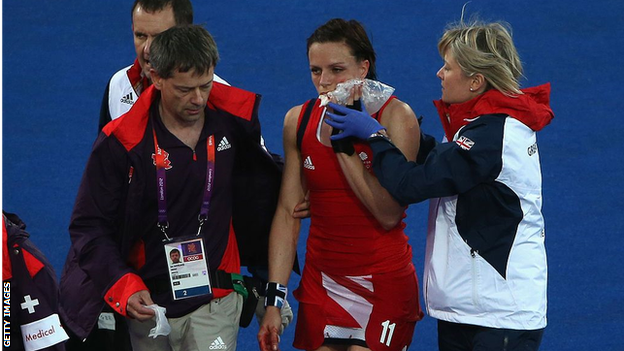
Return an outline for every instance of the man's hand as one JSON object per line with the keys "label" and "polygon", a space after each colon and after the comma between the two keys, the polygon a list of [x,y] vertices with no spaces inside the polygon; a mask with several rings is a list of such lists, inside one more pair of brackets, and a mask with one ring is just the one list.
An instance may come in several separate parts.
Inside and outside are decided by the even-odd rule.
{"label": "man's hand", "polygon": [[148,290],[142,290],[135,293],[128,298],[127,307],[127,315],[132,318],[136,319],[142,322],[150,319],[156,315],[154,311],[145,307],[146,305],[150,305],[154,304],[151,298],[151,296]]}
{"label": "man's hand", "polygon": [[370,116],[367,112],[364,105],[362,105],[362,111],[359,111],[335,104],[330,102],[329,106],[336,112],[343,114],[344,116],[328,112],[327,114],[331,119],[325,119],[325,123],[335,128],[343,130],[344,132],[330,136],[331,140],[338,140],[352,136],[365,140],[371,135],[384,128],[379,122]]}
{"label": "man's hand", "polygon": [[280,311],[277,307],[272,306],[268,306],[264,316],[257,336],[259,345],[261,351],[279,351],[279,340],[280,342],[279,332],[282,320],[281,318]]}
{"label": "man's hand", "polygon": [[309,218],[310,216],[310,208],[309,195],[309,191],[308,191],[305,196],[303,200],[298,204],[294,208],[292,216],[295,218],[300,219]]}

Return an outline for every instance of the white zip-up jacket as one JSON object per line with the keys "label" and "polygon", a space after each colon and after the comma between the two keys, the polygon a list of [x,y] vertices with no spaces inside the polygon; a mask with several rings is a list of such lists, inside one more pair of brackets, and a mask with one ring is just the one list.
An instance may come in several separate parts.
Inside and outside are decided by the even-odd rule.
{"label": "white zip-up jacket", "polygon": [[527,94],[518,98],[509,98],[495,91],[487,92],[467,103],[451,106],[437,103],[446,132],[452,141],[427,147],[427,137],[419,152],[421,164],[406,161],[402,154],[391,143],[380,138],[369,139],[374,152],[373,168],[379,181],[402,205],[431,199],[424,274],[424,296],[429,315],[440,320],[496,328],[523,330],[540,329],[546,327],[547,291],[547,262],[545,248],[544,220],[541,212],[542,200],[541,170],[535,130],[540,130],[554,117],[548,105],[549,85],[529,89]]}

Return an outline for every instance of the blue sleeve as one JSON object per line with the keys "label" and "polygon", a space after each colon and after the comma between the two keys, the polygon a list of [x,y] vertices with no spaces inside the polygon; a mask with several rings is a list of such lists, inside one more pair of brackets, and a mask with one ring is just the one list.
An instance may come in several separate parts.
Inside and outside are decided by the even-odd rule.
{"label": "blue sleeve", "polygon": [[427,156],[433,149],[438,143],[434,137],[430,135],[421,132],[420,139],[420,145],[418,151],[416,162],[419,164],[423,164]]}
{"label": "blue sleeve", "polygon": [[456,195],[467,191],[480,183],[494,180],[501,169],[502,137],[504,118],[494,117],[494,119],[480,119],[465,127],[461,132],[457,141],[440,144],[433,147],[422,164],[407,161],[401,152],[392,143],[381,138],[372,139],[370,143],[374,153],[373,162],[373,169],[381,185],[402,205],[421,202],[427,199]]}

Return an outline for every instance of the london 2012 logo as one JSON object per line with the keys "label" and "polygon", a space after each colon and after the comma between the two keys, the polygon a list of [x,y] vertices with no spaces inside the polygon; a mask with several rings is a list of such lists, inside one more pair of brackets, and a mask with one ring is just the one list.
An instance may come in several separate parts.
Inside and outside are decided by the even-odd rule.
{"label": "london 2012 logo", "polygon": [[157,152],[152,154],[153,164],[158,168],[163,168],[166,170],[168,170],[172,168],[171,162],[169,159],[169,153],[164,150],[164,149],[159,148],[158,147]]}

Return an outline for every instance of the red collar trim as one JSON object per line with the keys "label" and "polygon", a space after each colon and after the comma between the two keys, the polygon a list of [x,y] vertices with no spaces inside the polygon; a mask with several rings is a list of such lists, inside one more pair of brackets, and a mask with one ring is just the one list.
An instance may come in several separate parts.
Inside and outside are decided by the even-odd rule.
{"label": "red collar trim", "polygon": [[128,69],[127,74],[129,80],[133,88],[139,96],[145,88],[146,90],[150,85],[148,77],[143,77],[143,72],[139,63],[138,58],[136,58],[132,66]]}
{"label": "red collar trim", "polygon": [[145,90],[127,113],[109,123],[101,130],[108,136],[114,133],[116,137],[128,151],[138,144],[142,140],[149,116],[149,109],[154,99],[155,89],[153,85]]}
{"label": "red collar trim", "polygon": [[[121,142],[128,151],[134,147],[142,140],[149,116],[149,109],[155,98],[156,90],[152,84],[141,94],[139,98],[127,113],[107,124],[102,131],[107,135],[115,134],[116,138]],[[250,121],[257,112],[260,98],[259,95],[237,88],[215,82],[211,91],[207,104],[209,108],[221,110],[233,115]]]}
{"label": "red collar trim", "polygon": [[233,115],[249,121],[257,111],[261,97],[260,95],[234,87],[216,82],[214,82],[208,101],[207,105],[212,108],[221,110]]}
{"label": "red collar trim", "polygon": [[539,131],[549,124],[554,117],[554,113],[550,107],[549,102],[551,87],[549,82],[539,86],[523,89],[521,90],[524,94],[513,97],[506,96],[499,91],[492,89],[466,102],[458,104],[448,104],[438,100],[434,101],[434,105],[437,107],[440,118],[446,134],[447,140],[452,140],[457,131],[477,117],[488,114],[506,114],[520,121],[535,131]]}

